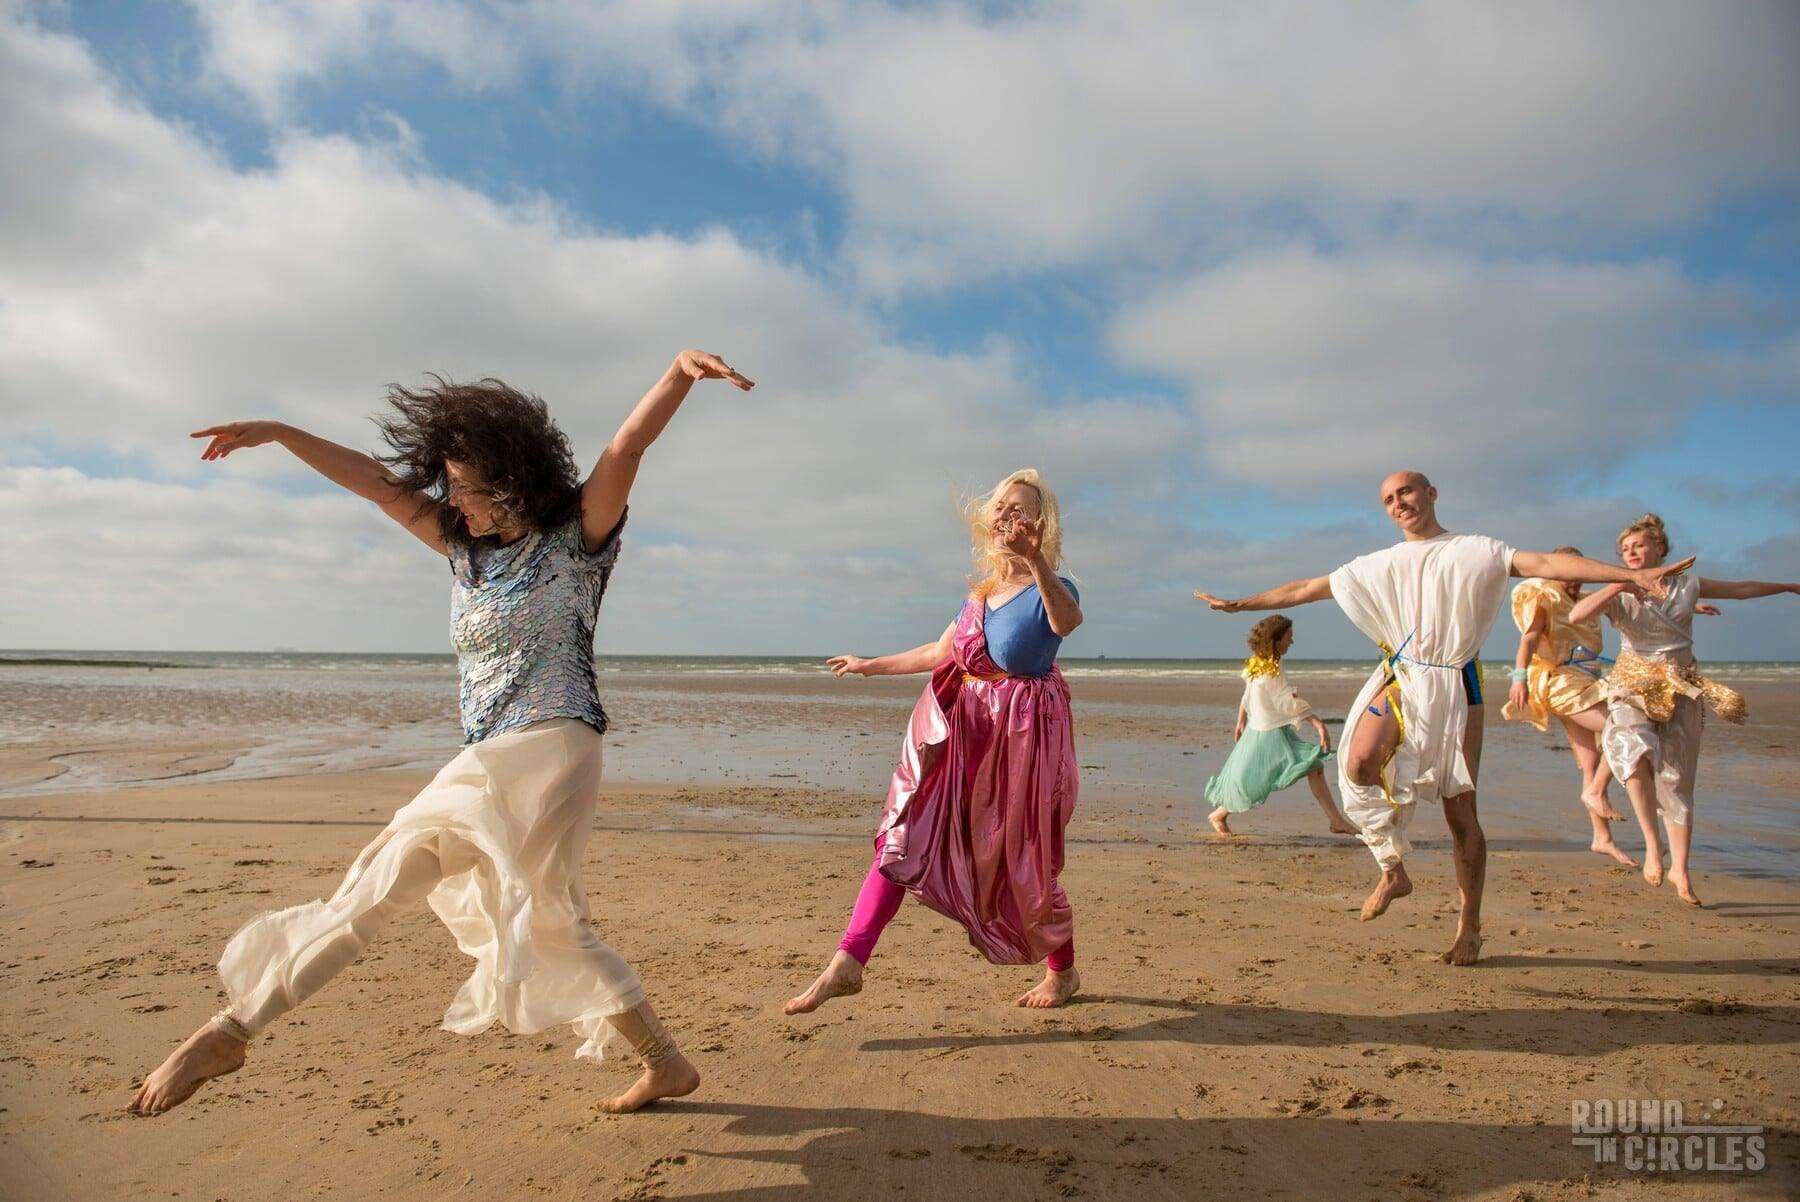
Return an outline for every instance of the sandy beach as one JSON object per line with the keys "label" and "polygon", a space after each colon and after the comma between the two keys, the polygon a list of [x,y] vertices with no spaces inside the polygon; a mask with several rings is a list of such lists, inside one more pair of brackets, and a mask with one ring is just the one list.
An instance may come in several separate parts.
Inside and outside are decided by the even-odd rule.
{"label": "sandy beach", "polygon": [[[428,913],[403,918],[325,992],[253,1045],[249,1066],[155,1121],[123,1115],[135,1081],[219,1004],[213,963],[229,934],[260,910],[329,894],[354,853],[457,745],[447,696],[436,687],[294,680],[277,688],[169,672],[156,684],[89,671],[62,689],[48,667],[0,676],[12,722],[0,751],[0,1032],[0,1193],[9,1198],[483,1197],[488,1198],[1378,1198],[1793,1197],[1800,1188],[1800,884],[1793,878],[1796,712],[1783,682],[1745,682],[1754,722],[1709,728],[1696,857],[1702,912],[1585,851],[1566,797],[1569,755],[1533,730],[1490,726],[1481,803],[1491,845],[1484,963],[1458,971],[1437,961],[1453,932],[1454,883],[1441,816],[1419,814],[1414,896],[1372,925],[1355,917],[1375,870],[1360,844],[1326,836],[1303,790],[1277,796],[1229,843],[1202,836],[1199,785],[1222,758],[1236,686],[1215,680],[1076,679],[1083,789],[1064,878],[1076,907],[1084,995],[1061,1012],[1011,1008],[1034,971],[988,966],[952,924],[910,903],[881,944],[862,995],[792,1020],[779,1012],[833,948],[868,859],[867,838],[915,682],[692,675],[609,681],[608,781],[584,877],[602,934],[632,961],[706,1078],[694,1097],[632,1117],[605,1117],[593,1105],[636,1070],[575,1062],[569,1031],[458,1037],[437,1028],[466,964]],[[1633,1172],[1571,1142],[1572,1101],[1680,1099],[1690,1120],[1765,1127],[1768,1165],[1760,1172]],[[1341,713],[1355,679],[1323,676],[1303,688],[1322,710]]]}

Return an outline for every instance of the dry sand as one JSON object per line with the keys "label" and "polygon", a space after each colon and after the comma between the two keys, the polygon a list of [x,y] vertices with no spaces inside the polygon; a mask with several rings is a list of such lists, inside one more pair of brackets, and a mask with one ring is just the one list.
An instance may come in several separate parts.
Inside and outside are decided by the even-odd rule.
{"label": "dry sand", "polygon": [[[682,781],[608,785],[585,874],[601,933],[634,962],[706,1079],[694,1097],[626,1118],[595,1111],[635,1070],[575,1062],[569,1031],[458,1037],[436,1027],[466,964],[428,913],[399,919],[360,962],[253,1046],[249,1065],[161,1119],[124,1116],[135,1081],[219,1004],[214,962],[226,938],[256,911],[329,894],[356,851],[430,773],[412,768],[239,781],[203,775],[254,739],[148,738],[130,754],[83,737],[12,745],[3,760],[14,783],[84,747],[188,780],[0,798],[0,1197],[13,1198],[1369,1198],[1795,1197],[1800,1194],[1800,885],[1701,870],[1702,912],[1565,843],[1496,834],[1489,870],[1486,960],[1462,971],[1437,962],[1453,933],[1454,885],[1440,817],[1419,815],[1414,895],[1372,925],[1355,918],[1375,869],[1359,844],[1310,835],[1318,816],[1298,791],[1241,824],[1262,834],[1224,844],[1202,837],[1173,792],[1091,784],[1072,828],[1066,883],[1076,906],[1084,996],[1062,1012],[1021,1012],[1009,1004],[1035,972],[987,965],[949,922],[909,902],[872,961],[865,993],[796,1019],[779,1013],[832,950],[865,867],[882,774],[857,788],[661,754],[655,719],[685,721],[681,688],[631,706],[607,752],[625,743],[639,778],[686,774]],[[1693,1116],[1766,1126],[1769,1165],[1761,1174],[1631,1174],[1571,1144],[1570,1102],[1606,1098],[1679,1098]],[[760,720],[787,706],[841,743],[842,781],[886,759],[911,689],[807,706],[806,696],[761,696]],[[1192,737],[1192,716],[1114,715],[1106,688],[1082,688],[1083,762],[1107,755],[1128,776],[1120,741]],[[1741,731],[1708,747],[1792,798],[1791,711],[1766,755]],[[748,763],[784,761],[753,742],[759,718],[716,698],[705,704],[707,739],[742,733]]]}

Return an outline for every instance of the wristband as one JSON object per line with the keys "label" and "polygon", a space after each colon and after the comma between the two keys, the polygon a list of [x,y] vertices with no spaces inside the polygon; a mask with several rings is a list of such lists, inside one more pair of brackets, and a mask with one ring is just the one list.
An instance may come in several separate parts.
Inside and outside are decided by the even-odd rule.
{"label": "wristband", "polygon": [[1527,682],[1529,677],[1529,668],[1514,667],[1509,670],[1509,678],[1511,682],[1515,684]]}

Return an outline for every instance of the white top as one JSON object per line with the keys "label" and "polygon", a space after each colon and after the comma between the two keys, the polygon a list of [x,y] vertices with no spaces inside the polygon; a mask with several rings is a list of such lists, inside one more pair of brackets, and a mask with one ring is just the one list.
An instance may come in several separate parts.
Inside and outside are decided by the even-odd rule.
{"label": "white top", "polygon": [[1487,536],[1446,534],[1428,540],[1408,541],[1359,557],[1333,572],[1329,578],[1333,597],[1355,625],[1372,640],[1400,651],[1405,659],[1458,668],[1474,659],[1504,604],[1514,548]]}
{"label": "white top", "polygon": [[1680,664],[1692,663],[1692,625],[1700,589],[1699,577],[1684,574],[1672,582],[1666,597],[1657,600],[1622,591],[1609,602],[1605,613],[1621,634],[1623,649],[1647,658],[1666,658]]}
{"label": "white top", "polygon": [[1247,678],[1241,705],[1246,714],[1247,729],[1265,731],[1296,724],[1313,713],[1312,707],[1300,697],[1281,670],[1274,673]]}
{"label": "white top", "polygon": [[[1401,694],[1405,734],[1392,762],[1390,783],[1393,800],[1399,804],[1458,795],[1474,788],[1462,750],[1468,710],[1460,669],[1474,659],[1506,601],[1514,548],[1487,536],[1446,534],[1431,539],[1405,542],[1358,558],[1334,571],[1329,578],[1333,598],[1364,635],[1400,653],[1393,669]],[[1386,677],[1378,667],[1346,721],[1342,742],[1346,745]],[[1345,788],[1382,795],[1379,787],[1353,786],[1340,759],[1340,782]]]}

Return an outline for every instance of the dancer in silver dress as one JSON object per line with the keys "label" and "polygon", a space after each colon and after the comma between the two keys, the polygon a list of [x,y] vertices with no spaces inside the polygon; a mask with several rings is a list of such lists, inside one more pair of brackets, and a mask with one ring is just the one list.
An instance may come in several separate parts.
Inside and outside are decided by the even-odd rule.
{"label": "dancer in silver dress", "polygon": [[[1800,583],[1716,580],[1682,572],[1660,598],[1618,583],[1597,590],[1573,606],[1571,622],[1603,613],[1621,633],[1621,652],[1606,681],[1607,719],[1599,741],[1608,767],[1627,790],[1645,841],[1643,873],[1649,885],[1661,885],[1665,875],[1657,816],[1667,834],[1669,861],[1667,877],[1681,901],[1700,907],[1689,869],[1695,782],[1705,707],[1727,721],[1744,722],[1744,699],[1731,689],[1702,675],[1694,655],[1692,623],[1704,600],[1745,600],[1800,591]],[[1622,564],[1631,569],[1660,566],[1669,553],[1670,542],[1661,517],[1647,513],[1621,531],[1617,544]]]}
{"label": "dancer in silver dress", "polygon": [[380,423],[391,452],[378,459],[274,421],[239,422],[200,430],[208,460],[276,442],[332,481],[375,504],[449,562],[465,747],[358,856],[332,898],[260,915],[233,936],[218,966],[231,1002],[149,1074],[129,1107],[135,1114],[156,1115],[184,1101],[206,1080],[241,1068],[249,1041],[351,963],[393,913],[427,901],[476,965],[444,1017],[445,1029],[472,1034],[498,1021],[519,1034],[571,1023],[583,1040],[576,1055],[598,1060],[609,1034],[621,1037],[644,1061],[645,1073],[627,1092],[600,1105],[617,1113],[696,1089],[700,1079],[653,1012],[635,970],[595,934],[579,873],[600,783],[605,714],[597,696],[592,655],[597,613],[618,555],[628,496],[643,454],[671,420],[695,381],[716,377],[748,390],[752,383],[714,355],[684,350],[631,412],[586,480],[579,480],[567,440],[539,401],[494,380],[389,391],[392,411]]}

